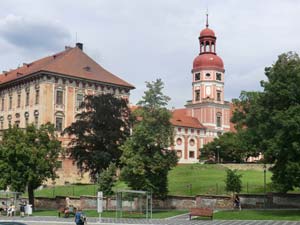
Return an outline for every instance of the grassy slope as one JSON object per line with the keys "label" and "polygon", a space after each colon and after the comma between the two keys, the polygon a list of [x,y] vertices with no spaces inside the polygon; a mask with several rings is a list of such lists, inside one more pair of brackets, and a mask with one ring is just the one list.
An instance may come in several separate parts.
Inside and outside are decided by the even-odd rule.
{"label": "grassy slope", "polygon": [[[184,195],[207,194],[225,194],[225,186],[226,168],[221,165],[208,165],[194,164],[192,165],[184,165],[178,166],[169,173],[169,190],[171,195]],[[243,175],[242,178],[243,188],[242,192],[247,193],[247,189],[249,193],[259,193],[263,192],[263,171],[252,169],[254,170],[239,170],[239,173]],[[270,183],[271,172],[267,172],[267,183]],[[191,191],[189,184],[193,184],[192,185]]]}
{"label": "grassy slope", "polygon": [[[209,165],[194,164],[190,165],[182,165],[178,166],[171,171],[170,172],[168,177],[169,181],[169,195],[181,195],[192,196],[198,194],[226,194],[224,189],[225,185],[224,181],[226,176],[226,167],[219,165]],[[57,186],[54,188],[46,188],[35,192],[36,196],[44,196],[53,197],[57,195],[68,196],[95,195],[97,188],[93,185],[77,185],[75,186]],[[243,186],[243,193],[263,193],[263,171],[259,168],[249,170],[239,170],[239,173],[243,174],[242,178]],[[117,187],[120,189],[125,189],[126,185],[122,182],[118,182]],[[267,183],[270,183],[271,172],[267,172]],[[237,167],[241,167],[240,163]]]}

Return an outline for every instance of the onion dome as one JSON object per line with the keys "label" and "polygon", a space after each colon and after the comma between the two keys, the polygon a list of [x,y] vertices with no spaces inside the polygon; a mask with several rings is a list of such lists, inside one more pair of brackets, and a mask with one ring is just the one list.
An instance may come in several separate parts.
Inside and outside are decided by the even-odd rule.
{"label": "onion dome", "polygon": [[200,52],[198,56],[194,59],[193,64],[193,70],[206,69],[212,69],[219,70],[224,72],[224,66],[223,61],[216,53],[216,39],[217,39],[213,30],[209,28],[208,20],[208,16],[207,14],[206,26],[207,27],[200,31],[199,41],[200,47]]}
{"label": "onion dome", "polygon": [[208,37],[206,36],[215,37],[215,34],[213,30],[207,27],[200,32],[200,37],[206,37],[204,36]]}
{"label": "onion dome", "polygon": [[215,54],[211,54],[207,53],[209,54],[201,54],[196,57],[193,62],[193,69],[211,69],[224,70],[224,66],[223,61],[220,57]]}

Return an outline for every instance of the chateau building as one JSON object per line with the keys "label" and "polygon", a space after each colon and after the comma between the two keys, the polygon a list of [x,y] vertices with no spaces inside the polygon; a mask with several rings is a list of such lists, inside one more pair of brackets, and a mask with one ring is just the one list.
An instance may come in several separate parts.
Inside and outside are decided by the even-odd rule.
{"label": "chateau building", "polygon": [[173,117],[171,121],[175,128],[175,137],[174,144],[171,148],[176,151],[179,158],[179,163],[194,163],[199,161],[199,157],[201,153],[201,149],[203,145],[211,141],[223,133],[231,130],[230,118],[231,116],[231,103],[224,101],[224,77],[225,71],[222,59],[217,55],[216,48],[216,42],[217,38],[214,31],[209,28],[208,19],[207,17],[206,26],[200,33],[199,40],[200,49],[199,50],[199,55],[193,60],[192,77],[192,100],[188,101],[187,102],[184,109],[177,109],[173,110]]}
{"label": "chateau building", "polygon": [[[77,42],[76,47],[66,47],[64,51],[38,60],[30,63],[25,63],[20,67],[16,69],[8,71],[4,71],[0,76],[0,131],[5,130],[11,125],[15,125],[21,128],[25,128],[27,124],[32,123],[38,126],[49,122],[54,124],[63,147],[67,146],[70,139],[60,136],[60,132],[70,125],[75,120],[75,116],[78,112],[79,106],[84,99],[84,95],[90,95],[108,93],[113,93],[115,96],[127,99],[129,98],[130,90],[134,88],[132,85],[106,70],[83,52],[83,44]],[[72,164],[71,160],[66,159],[62,161],[62,167],[60,173],[61,178],[64,178],[66,183],[73,176],[78,177],[76,168]]]}

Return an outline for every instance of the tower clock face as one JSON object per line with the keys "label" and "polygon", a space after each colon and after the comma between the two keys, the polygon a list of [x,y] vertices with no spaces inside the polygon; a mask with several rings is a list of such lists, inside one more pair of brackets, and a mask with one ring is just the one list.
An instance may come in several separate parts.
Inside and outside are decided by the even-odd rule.
{"label": "tower clock face", "polygon": [[206,94],[208,97],[211,93],[211,88],[212,87],[208,86],[206,88]]}

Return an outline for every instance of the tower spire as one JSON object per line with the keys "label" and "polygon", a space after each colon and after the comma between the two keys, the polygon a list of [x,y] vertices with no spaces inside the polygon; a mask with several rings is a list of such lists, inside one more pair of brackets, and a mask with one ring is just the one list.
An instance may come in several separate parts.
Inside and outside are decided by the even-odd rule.
{"label": "tower spire", "polygon": [[206,18],[206,27],[208,28],[209,27],[208,18],[208,11],[207,9]]}

